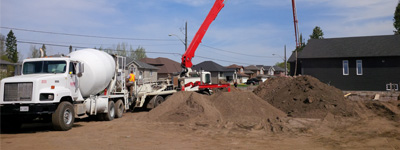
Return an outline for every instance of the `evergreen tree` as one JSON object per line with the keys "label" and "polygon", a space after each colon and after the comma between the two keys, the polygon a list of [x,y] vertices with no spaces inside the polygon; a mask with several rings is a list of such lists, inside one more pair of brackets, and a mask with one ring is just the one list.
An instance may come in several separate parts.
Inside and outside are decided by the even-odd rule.
{"label": "evergreen tree", "polygon": [[396,8],[394,15],[394,22],[393,24],[396,30],[393,32],[397,35],[399,35],[400,33],[400,0]]}
{"label": "evergreen tree", "polygon": [[323,34],[323,32],[319,26],[316,26],[313,30],[313,32],[310,36],[311,39],[323,39],[324,32]]}
{"label": "evergreen tree", "polygon": [[13,62],[13,63],[17,63],[18,61],[18,56],[17,45],[17,41],[15,36],[13,32],[12,31],[11,29],[7,36],[6,43],[6,54],[9,60]]}

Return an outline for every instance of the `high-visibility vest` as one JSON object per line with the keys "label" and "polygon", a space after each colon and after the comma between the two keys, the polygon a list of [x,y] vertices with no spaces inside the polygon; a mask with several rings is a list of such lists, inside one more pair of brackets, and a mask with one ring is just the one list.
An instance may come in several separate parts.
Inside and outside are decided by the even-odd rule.
{"label": "high-visibility vest", "polygon": [[131,73],[129,78],[129,82],[134,82],[135,80],[135,75]]}

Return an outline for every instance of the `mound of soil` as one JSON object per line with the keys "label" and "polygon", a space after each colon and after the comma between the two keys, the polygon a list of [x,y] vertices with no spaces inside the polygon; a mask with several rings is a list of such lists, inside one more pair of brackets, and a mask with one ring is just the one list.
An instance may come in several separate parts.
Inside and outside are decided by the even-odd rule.
{"label": "mound of soil", "polygon": [[226,128],[230,129],[235,128],[247,129],[248,130],[252,129],[259,130],[263,129],[267,131],[276,132],[283,131],[285,128],[282,120],[286,115],[285,113],[277,109],[251,92],[218,92],[211,96],[203,95],[193,92],[178,92],[174,94],[166,101],[159,106],[152,110],[147,114],[147,118],[152,121],[170,122],[174,122],[186,124],[194,124],[202,126],[209,126]]}
{"label": "mound of soil", "polygon": [[389,120],[393,121],[398,122],[400,121],[400,101],[390,101],[386,102],[378,101],[366,101],[365,104],[366,107],[371,110],[377,115],[388,119]]}
{"label": "mound of soil", "polygon": [[335,115],[346,116],[351,116],[356,115],[356,113],[351,106],[350,102],[345,99],[341,90],[323,83],[317,79],[313,77],[309,76],[300,76],[298,77],[284,77],[272,78],[261,84],[253,91],[255,94],[268,102],[272,105],[288,114],[288,116],[296,117],[313,118],[324,118],[329,112]]}
{"label": "mound of soil", "polygon": [[191,123],[195,122],[208,123],[215,123],[221,121],[221,116],[219,112],[213,105],[209,100],[207,95],[204,95],[193,92],[178,92],[173,94],[170,98],[159,106],[151,110],[147,115],[149,119],[154,121],[171,122],[186,122]]}
{"label": "mound of soil", "polygon": [[287,115],[279,109],[277,109],[251,92],[243,92],[237,91],[235,92],[223,92],[214,94],[209,98],[215,107],[220,113],[222,117],[223,121],[233,123],[240,127],[245,128],[263,128],[267,130],[275,131],[279,131],[283,130],[282,119]]}

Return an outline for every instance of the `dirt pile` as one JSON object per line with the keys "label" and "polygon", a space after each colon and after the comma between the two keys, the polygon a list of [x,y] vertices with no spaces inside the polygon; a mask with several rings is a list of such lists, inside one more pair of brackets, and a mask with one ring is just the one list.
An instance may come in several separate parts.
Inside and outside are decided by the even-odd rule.
{"label": "dirt pile", "polygon": [[193,92],[178,92],[173,94],[170,98],[159,106],[152,110],[147,115],[149,119],[154,121],[171,122],[187,122],[194,123],[192,122],[211,123],[215,123],[221,121],[221,116],[219,112],[213,105],[209,100],[207,95],[204,95]]}
{"label": "dirt pile", "polygon": [[288,114],[288,116],[296,117],[313,118],[324,118],[328,112],[335,115],[346,116],[352,116],[357,114],[353,109],[350,102],[345,99],[341,90],[323,83],[317,79],[313,77],[309,76],[300,76],[298,77],[284,77],[272,78],[261,84],[253,91],[255,94],[268,102],[272,105]]}
{"label": "dirt pile", "polygon": [[277,109],[257,96],[251,92],[243,92],[237,91],[235,92],[223,92],[214,94],[209,98],[215,107],[220,113],[223,119],[227,124],[232,123],[242,128],[252,129],[251,128],[259,129],[263,128],[267,130],[274,131],[280,131],[285,130],[281,119],[287,115],[280,110]]}
{"label": "dirt pile", "polygon": [[208,126],[226,128],[230,129],[234,128],[262,130],[277,132],[285,130],[282,119],[287,115],[285,113],[275,108],[251,92],[219,92],[211,96],[203,95],[193,92],[177,92],[162,104],[148,113],[147,118],[152,121],[170,122],[174,122],[186,124],[195,124],[201,126]]}
{"label": "dirt pile", "polygon": [[400,101],[389,101],[385,102],[379,101],[364,101],[366,108],[373,111],[376,115],[386,118],[389,120],[393,121],[398,122],[400,121]]}

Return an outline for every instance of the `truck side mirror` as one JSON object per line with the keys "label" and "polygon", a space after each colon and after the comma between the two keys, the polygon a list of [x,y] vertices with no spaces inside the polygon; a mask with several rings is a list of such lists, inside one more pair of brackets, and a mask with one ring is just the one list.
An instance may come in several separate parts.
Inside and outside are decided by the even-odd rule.
{"label": "truck side mirror", "polygon": [[83,63],[79,63],[79,73],[83,73],[84,71],[84,64]]}
{"label": "truck side mirror", "polygon": [[79,69],[78,73],[77,74],[78,77],[81,77],[83,72],[84,72],[84,64],[82,63],[78,63]]}

